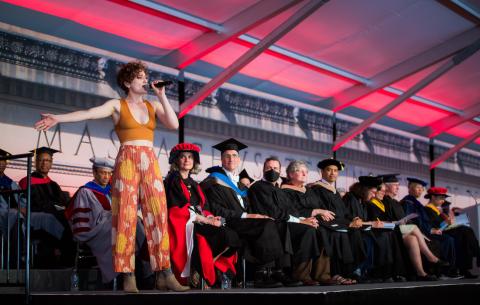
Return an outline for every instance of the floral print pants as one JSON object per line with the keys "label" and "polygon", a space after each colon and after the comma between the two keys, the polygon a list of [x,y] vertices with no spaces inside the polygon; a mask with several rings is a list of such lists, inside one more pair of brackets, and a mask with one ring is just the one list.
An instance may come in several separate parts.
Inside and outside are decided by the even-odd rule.
{"label": "floral print pants", "polygon": [[129,273],[135,270],[135,241],[137,214],[137,203],[141,204],[141,208],[152,270],[157,271],[170,268],[168,225],[166,198],[160,170],[153,148],[144,146],[122,145],[116,159],[115,168],[112,179],[112,236],[114,268],[115,272]]}

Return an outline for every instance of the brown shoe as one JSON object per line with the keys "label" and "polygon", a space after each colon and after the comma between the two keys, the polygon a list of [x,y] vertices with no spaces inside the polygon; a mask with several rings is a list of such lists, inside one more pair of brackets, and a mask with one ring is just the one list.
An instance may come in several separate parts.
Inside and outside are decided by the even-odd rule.
{"label": "brown shoe", "polygon": [[157,272],[156,275],[156,284],[155,286],[157,290],[164,290],[164,291],[168,290],[166,280],[164,274],[161,272]]}
{"label": "brown shoe", "polygon": [[137,289],[135,275],[125,273],[123,276],[123,288],[124,292],[129,293],[137,293],[140,291]]}
{"label": "brown shoe", "polygon": [[178,292],[183,292],[191,289],[190,288],[189,286],[184,286],[179,283],[175,277],[173,273],[171,273],[167,275],[164,275],[166,283],[167,288],[170,290]]}
{"label": "brown shoe", "polygon": [[156,288],[159,290],[169,290],[178,292],[182,292],[186,291],[190,289],[190,287],[181,285],[177,280],[172,272],[166,276],[163,272],[159,272],[157,275],[156,284]]}

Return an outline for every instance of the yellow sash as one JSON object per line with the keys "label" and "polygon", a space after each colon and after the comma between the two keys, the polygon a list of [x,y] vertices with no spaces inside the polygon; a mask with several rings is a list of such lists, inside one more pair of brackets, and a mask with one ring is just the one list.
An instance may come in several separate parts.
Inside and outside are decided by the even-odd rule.
{"label": "yellow sash", "polygon": [[437,215],[437,216],[441,214],[440,210],[434,205],[431,203],[430,203],[426,205],[426,207],[432,209]]}
{"label": "yellow sash", "polygon": [[375,198],[374,197],[371,201],[371,202],[385,213],[385,207],[383,203],[379,200]]}

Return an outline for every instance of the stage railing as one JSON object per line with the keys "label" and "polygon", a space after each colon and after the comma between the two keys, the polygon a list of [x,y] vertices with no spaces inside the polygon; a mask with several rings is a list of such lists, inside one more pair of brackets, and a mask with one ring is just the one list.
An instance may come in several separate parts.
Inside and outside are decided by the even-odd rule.
{"label": "stage railing", "polygon": [[[27,186],[25,190],[11,190],[2,191],[2,193],[11,194],[19,194],[19,198],[23,195],[26,203],[25,212],[25,224],[24,228],[25,234],[25,258],[24,262],[25,266],[25,276],[24,280],[25,284],[25,303],[30,304],[30,250],[31,252],[30,240],[31,200],[31,183],[32,161],[33,153],[28,153],[26,154],[22,154],[6,156],[1,156],[0,160],[10,160],[27,158]],[[20,218],[21,200],[18,200],[17,205],[17,260],[16,264],[17,270],[17,284],[20,284],[20,263],[21,259],[20,250],[20,235],[22,228],[20,224]],[[9,215],[10,211],[10,197],[8,198],[7,223],[7,232],[6,236],[7,242],[7,284],[10,279],[10,219]],[[2,265],[4,259],[3,255],[4,251],[3,247],[4,243],[2,238]]]}

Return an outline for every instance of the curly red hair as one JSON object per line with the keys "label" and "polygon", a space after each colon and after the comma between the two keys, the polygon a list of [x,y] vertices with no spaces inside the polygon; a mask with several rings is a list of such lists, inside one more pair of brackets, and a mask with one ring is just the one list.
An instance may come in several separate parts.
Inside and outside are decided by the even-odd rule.
{"label": "curly red hair", "polygon": [[127,95],[129,90],[125,85],[126,81],[128,83],[132,82],[135,77],[142,71],[147,75],[148,70],[146,65],[143,62],[139,61],[134,61],[126,64],[121,67],[117,74],[117,83]]}

